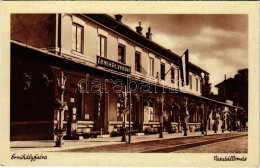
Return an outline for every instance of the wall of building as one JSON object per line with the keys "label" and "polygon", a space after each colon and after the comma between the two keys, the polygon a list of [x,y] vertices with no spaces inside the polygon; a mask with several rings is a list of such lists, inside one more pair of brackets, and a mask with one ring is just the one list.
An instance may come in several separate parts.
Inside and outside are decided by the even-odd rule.
{"label": "wall of building", "polygon": [[[61,14],[61,55],[75,59],[90,62],[89,66],[80,66],[69,61],[62,63],[51,60],[47,66],[42,62],[32,63],[35,68],[30,65],[30,60],[21,64],[16,61],[11,61],[14,63],[13,67],[19,67],[13,76],[15,81],[16,73],[27,72],[23,67],[26,67],[30,73],[37,76],[37,71],[48,67],[53,64],[71,74],[67,79],[65,94],[65,100],[68,104],[69,108],[69,117],[74,106],[77,110],[77,116],[76,120],[87,128],[91,125],[91,130],[96,130],[95,123],[97,119],[97,94],[89,93],[79,93],[77,90],[77,85],[80,80],[85,78],[85,74],[90,74],[90,82],[95,79],[101,79],[102,82],[106,78],[114,78],[118,77],[108,72],[100,71],[100,67],[96,67],[96,59],[98,52],[98,35],[106,36],[107,42],[107,58],[118,63],[118,44],[125,45],[126,65],[131,66],[131,75],[144,78],[148,81],[159,81],[160,84],[164,84],[173,88],[177,88],[181,89],[181,82],[177,81],[178,71],[180,77],[179,67],[168,60],[163,59],[158,55],[135,43],[79,15],[75,15]],[[23,99],[24,103],[30,104],[33,99],[38,101],[30,106],[31,110],[24,109],[25,113],[28,112],[27,116],[23,118],[18,109],[14,109],[11,113],[12,122],[21,121],[32,121],[41,119],[48,122],[47,128],[43,127],[42,131],[47,130],[47,134],[44,134],[45,138],[53,138],[53,129],[57,122],[57,109],[55,112],[53,103],[55,99],[60,97],[56,79],[58,74],[52,76],[54,83],[55,93],[50,93],[46,92],[41,95],[36,96],[30,99]],[[160,105],[156,100],[157,94],[139,94],[142,98],[140,101],[139,122],[140,126],[144,123],[157,126],[159,125]],[[108,92],[104,96],[105,107],[102,106],[104,114],[102,117],[104,119],[105,131],[110,130],[111,123],[118,123],[117,118],[117,100],[116,96],[112,90],[113,85],[108,85]],[[52,22],[46,29],[42,30],[44,35],[50,39],[46,39],[38,35],[31,34],[27,37],[33,46],[40,48],[46,48],[53,45],[55,51],[60,51],[56,44],[57,41],[55,31],[55,24]],[[72,27],[73,23],[83,26],[83,49],[82,53],[77,52],[72,50]],[[192,78],[192,90],[189,86],[185,86],[185,91],[200,95],[200,76],[190,71]],[[154,121],[148,121],[148,115],[144,109],[144,100],[148,98],[154,99]],[[135,71],[135,52],[141,53],[141,73]],[[149,76],[149,57],[154,58],[154,77]],[[160,72],[161,63],[165,63],[165,80],[160,80]],[[175,68],[175,82],[173,85],[170,80],[171,74],[170,68]],[[13,94],[12,107],[17,105],[22,106],[15,98]],[[33,127],[27,124],[27,126],[20,134],[25,133]],[[23,25],[23,23],[19,23],[19,17],[14,17],[15,23]],[[15,88],[13,93],[20,95],[19,91],[15,90],[19,88],[18,84]],[[38,20],[46,18],[48,15],[37,16]],[[39,130],[35,129],[35,137],[40,136]],[[196,77],[199,81],[198,91],[196,91]],[[16,131],[20,128],[12,126],[10,131]],[[170,111],[166,108],[163,110],[169,115]],[[191,117],[193,122],[196,117],[194,113]],[[40,103],[40,110],[37,110],[36,105]],[[44,39],[40,45],[39,40],[42,38]],[[18,132],[10,132],[14,135],[18,134]],[[57,15],[49,15],[49,17],[53,17]],[[23,80],[19,74],[19,80]],[[24,23],[26,19],[21,19]],[[43,75],[40,71],[38,75]],[[69,123],[69,118],[65,123]],[[157,73],[159,80],[156,79]],[[51,94],[46,96],[45,93]],[[53,104],[48,106],[45,104]],[[132,117],[135,117],[133,112]],[[28,18],[32,17],[28,15]],[[51,32],[49,29],[53,29]],[[38,32],[36,34],[42,34]],[[37,39],[39,41],[33,41]],[[36,94],[38,90],[34,92]]]}
{"label": "wall of building", "polygon": [[56,14],[12,14],[11,17],[11,39],[17,41],[21,42],[25,44],[39,48],[54,48],[55,46],[56,23]]}
{"label": "wall of building", "polygon": [[[201,95],[201,77],[200,77],[193,72],[189,72],[189,75],[192,77],[192,81],[189,80],[189,85],[186,85],[185,87],[185,91],[186,91],[193,94],[200,95]],[[196,79],[198,79],[198,92],[196,89]],[[192,85],[192,87],[189,86]]]}
{"label": "wall of building", "polygon": [[[62,48],[63,54],[72,55],[72,56],[87,60],[93,63],[94,67],[96,63],[96,57],[98,54],[98,35],[104,36],[107,40],[107,58],[113,61],[118,62],[118,45],[124,45],[126,58],[125,64],[131,67],[131,74],[134,76],[143,77],[149,81],[157,81],[156,78],[157,72],[160,78],[160,69],[161,63],[165,63],[165,73],[166,73],[164,82],[163,80],[159,80],[160,84],[177,89],[182,89],[180,84],[178,88],[177,80],[178,66],[175,65],[167,60],[164,59],[139,45],[134,43],[115,33],[87,19],[82,16],[68,15],[62,15]],[[83,26],[84,32],[84,36],[83,53],[79,53],[72,51],[72,38],[71,34],[72,26],[72,22]],[[191,72],[190,73],[193,77],[192,83],[193,85],[192,91],[188,86],[185,87],[185,91],[190,92],[194,94],[201,95],[200,76]],[[141,73],[135,71],[135,52],[141,53]],[[154,77],[149,77],[149,57],[154,58]],[[174,85],[171,82],[171,74],[170,69],[175,66],[175,77],[176,81]],[[196,77],[199,81],[198,91],[196,91]]]}
{"label": "wall of building", "polygon": [[[74,57],[89,61],[93,67],[96,63],[96,57],[98,54],[98,34],[107,38],[107,58],[116,62],[118,61],[118,44],[124,45],[126,50],[125,52],[126,56],[126,65],[131,66],[132,75],[146,78],[149,81],[156,82],[156,76],[158,72],[160,85],[161,84],[177,89],[183,89],[180,84],[178,88],[177,80],[178,66],[162,58],[158,55],[148,50],[101,26],[79,15],[61,14],[61,48],[62,54],[72,57]],[[12,20],[12,26],[11,31],[13,35],[11,36],[12,40],[20,41],[26,44],[40,48],[50,48],[48,49],[59,51],[57,44],[55,46],[55,42],[57,43],[56,33],[57,27],[56,28],[57,15],[53,14],[23,14],[15,15],[15,14],[11,16]],[[72,24],[75,23],[82,26],[84,30],[83,37],[83,52],[81,53],[72,50]],[[193,89],[190,90],[189,86],[184,87],[185,91],[195,94],[201,95],[201,86],[197,92],[196,90],[195,83],[195,78],[199,78],[199,86],[200,84],[200,76],[190,72],[193,76]],[[141,52],[141,73],[135,71],[135,52]],[[149,57],[154,58],[154,77],[149,77]],[[165,63],[165,74],[166,72],[165,81],[160,80],[160,66],[161,62]],[[175,77],[176,81],[174,85],[171,82],[171,73],[169,70],[173,67],[175,67]],[[32,25],[39,23],[39,25],[35,26]],[[25,31],[20,30],[29,29]],[[16,33],[20,31],[22,33]]]}
{"label": "wall of building", "polygon": [[[47,78],[43,78],[43,75],[47,76],[49,79],[53,79],[54,75],[53,71],[49,67],[47,62],[43,55],[12,45],[11,48],[11,92],[10,127],[11,140],[17,140],[40,139],[53,139],[54,117],[54,89],[55,87],[53,82],[47,83]],[[37,58],[34,56],[37,55]]]}

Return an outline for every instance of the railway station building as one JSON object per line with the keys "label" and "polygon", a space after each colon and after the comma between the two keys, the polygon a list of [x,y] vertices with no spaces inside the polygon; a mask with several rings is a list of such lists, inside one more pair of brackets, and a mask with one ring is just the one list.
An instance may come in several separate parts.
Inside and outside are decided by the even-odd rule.
{"label": "railway station building", "polygon": [[[160,131],[171,133],[187,131],[228,130],[232,122],[236,122],[235,115],[241,108],[205,97],[203,91],[205,77],[209,77],[209,72],[188,61],[188,49],[182,57],[152,40],[152,28],[143,31],[141,23],[137,23],[136,30],[133,30],[123,23],[123,19],[121,15],[112,16],[104,14],[11,14],[11,89],[10,134],[11,140],[34,140],[53,139],[57,138],[57,131],[63,130],[63,138],[71,139],[81,136],[86,138],[94,134],[112,136],[119,134],[122,127],[131,128],[135,135],[156,133]],[[186,62],[182,61],[185,56]]]}

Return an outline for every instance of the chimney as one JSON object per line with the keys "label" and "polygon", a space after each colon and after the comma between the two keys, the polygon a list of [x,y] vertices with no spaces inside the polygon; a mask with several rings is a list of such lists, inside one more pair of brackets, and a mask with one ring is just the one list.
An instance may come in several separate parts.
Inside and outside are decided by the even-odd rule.
{"label": "chimney", "polygon": [[119,22],[121,22],[122,16],[123,15],[118,14],[116,15],[115,16],[116,20]]}
{"label": "chimney", "polygon": [[142,35],[142,30],[143,28],[141,26],[141,22],[139,22],[139,26],[136,27],[136,32]]}
{"label": "chimney", "polygon": [[151,29],[149,26],[148,31],[146,34],[146,38],[150,40],[152,40],[152,36]]}

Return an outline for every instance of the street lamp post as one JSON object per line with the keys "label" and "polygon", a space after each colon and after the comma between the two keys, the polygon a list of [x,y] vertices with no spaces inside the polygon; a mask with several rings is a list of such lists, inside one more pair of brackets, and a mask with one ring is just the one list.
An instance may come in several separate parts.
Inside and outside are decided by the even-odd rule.
{"label": "street lamp post", "polygon": [[187,136],[187,120],[189,116],[188,115],[188,102],[186,97],[185,99],[185,110],[184,123],[184,136]]}
{"label": "street lamp post", "polygon": [[222,113],[223,117],[222,115],[222,133],[224,133],[225,123],[225,115],[223,111],[223,115]]}
{"label": "street lamp post", "polygon": [[182,116],[178,115],[178,133],[181,133],[181,117]]}
{"label": "street lamp post", "polygon": [[123,102],[124,104],[122,108],[121,109],[123,113],[124,116],[123,125],[122,131],[123,135],[121,140],[122,142],[126,142],[126,126],[127,114],[126,116],[127,110],[127,94],[126,87],[125,85],[125,90],[123,96],[123,98],[124,102]]}
{"label": "street lamp post", "polygon": [[58,108],[58,125],[56,129],[54,130],[54,134],[57,135],[57,140],[55,146],[56,147],[60,147],[64,144],[63,139],[64,134],[65,136],[65,129],[63,127],[64,112],[67,108],[65,101],[64,103],[64,98],[65,86],[66,80],[68,76],[65,76],[63,71],[61,71],[60,74],[60,78],[61,79],[57,78],[58,82],[58,86],[60,90],[61,94],[60,101],[58,98],[56,101]]}
{"label": "street lamp post", "polygon": [[204,117],[205,113],[205,107],[204,106],[205,104],[204,103],[200,106],[202,106],[202,113],[201,126],[201,132],[202,130],[201,134],[204,134],[204,122],[203,124],[204,120],[205,115]]}
{"label": "street lamp post", "polygon": [[209,109],[208,105],[206,109],[204,107],[204,115],[205,113],[204,120],[204,127],[205,131],[204,135],[206,136],[207,134],[208,120],[208,107]]}
{"label": "street lamp post", "polygon": [[224,112],[225,108],[226,107],[221,106],[220,109],[220,117],[222,121],[222,126],[221,127],[222,133],[224,133],[225,125],[225,110]]}
{"label": "street lamp post", "polygon": [[[202,122],[201,120],[202,124],[201,123],[202,127],[202,134],[203,134],[206,135],[207,134],[206,129],[207,129],[207,125],[205,123],[205,117],[206,119],[205,114],[205,103],[203,103],[202,106],[203,113],[202,114],[203,118],[202,116]],[[203,71],[201,74],[201,82],[202,86],[201,84],[202,95],[204,95],[205,91],[204,92],[205,86],[205,74]],[[205,130],[205,134],[204,133],[204,128]]]}
{"label": "street lamp post", "polygon": [[132,107],[131,94],[131,90],[130,88],[129,102],[129,140],[128,142],[130,145],[131,141],[131,115]]}
{"label": "street lamp post", "polygon": [[159,138],[163,138],[163,113],[164,99],[163,95],[162,93],[162,98],[160,100],[161,106],[160,121],[160,131]]}
{"label": "street lamp post", "polygon": [[214,120],[214,133],[217,133],[218,123],[218,119],[217,114],[218,116],[217,111],[215,106],[213,110]]}
{"label": "street lamp post", "polygon": [[163,138],[163,116],[161,114],[160,119],[160,131],[159,138]]}

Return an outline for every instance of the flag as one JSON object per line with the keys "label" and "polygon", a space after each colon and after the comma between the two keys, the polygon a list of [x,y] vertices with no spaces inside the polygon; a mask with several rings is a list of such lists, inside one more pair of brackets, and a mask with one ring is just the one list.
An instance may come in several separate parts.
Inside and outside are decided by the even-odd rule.
{"label": "flag", "polygon": [[[181,86],[184,87],[184,79],[183,66],[182,59],[181,57],[180,64],[180,70],[181,82]],[[178,82],[179,82],[179,81],[178,80]]]}
{"label": "flag", "polygon": [[186,85],[189,85],[189,69],[188,71],[189,67],[188,69],[189,61],[189,54],[188,49],[187,49],[184,54],[185,55],[181,57],[180,65],[181,77],[181,81],[183,88],[186,82]]}

